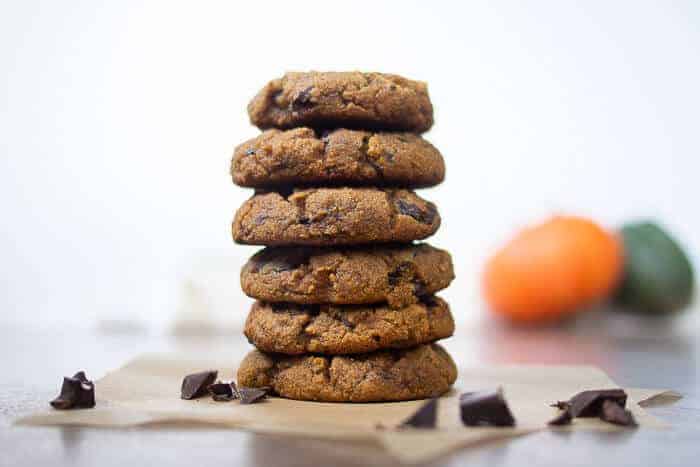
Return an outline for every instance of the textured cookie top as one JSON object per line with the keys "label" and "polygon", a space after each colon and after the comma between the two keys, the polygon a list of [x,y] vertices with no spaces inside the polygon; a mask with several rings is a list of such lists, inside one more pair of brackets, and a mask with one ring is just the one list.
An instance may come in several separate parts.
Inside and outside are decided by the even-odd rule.
{"label": "textured cookie top", "polygon": [[258,188],[285,185],[289,186],[312,185],[318,186],[341,185],[365,186],[424,187],[436,185],[444,179],[445,165],[442,156],[436,148],[419,136],[409,133],[372,132],[342,129],[326,132],[319,136],[312,129],[304,127],[286,131],[268,130],[256,137],[241,144],[235,149],[231,165],[231,172],[234,183],[242,186]]}
{"label": "textured cookie top", "polygon": [[430,295],[419,302],[397,310],[380,305],[371,306],[301,305],[257,302],[253,305],[246,321],[244,333],[252,344],[262,351],[295,355],[307,353],[334,354],[349,354],[370,352],[382,349],[398,349],[411,347],[451,336],[454,331],[454,322],[447,303],[439,298]]}
{"label": "textured cookie top", "polygon": [[238,243],[275,246],[286,245],[345,245],[371,243],[404,242],[426,238],[431,235],[439,228],[440,218],[435,205],[419,197],[411,191],[405,190],[361,188],[323,188],[317,189],[296,190],[287,196],[274,192],[255,195],[244,203],[236,213],[232,227],[233,238]]}
{"label": "textured cookie top", "polygon": [[429,98],[426,84],[389,74],[354,72],[290,72],[268,83],[253,99],[248,106],[248,112],[252,123],[262,129],[307,126],[318,128],[333,128],[337,127],[405,131],[420,133],[427,131],[433,125],[433,109]]}
{"label": "textured cookie top", "polygon": [[269,247],[258,252],[246,263],[241,272],[241,284],[244,292],[251,297],[270,302],[289,302],[303,304],[329,303],[336,304],[363,304],[388,302],[390,307],[399,308],[417,302],[419,297],[434,293],[447,287],[454,278],[453,266],[449,253],[426,244],[408,245],[389,245],[354,247]]}
{"label": "textured cookie top", "polygon": [[410,400],[439,396],[447,392],[457,378],[457,369],[453,360],[442,347],[436,344],[428,344],[405,350],[382,351],[348,356],[320,356],[316,355],[286,356],[279,354],[265,354],[256,350],[249,353],[240,364],[237,375],[237,384],[248,387],[269,387],[280,396],[293,399],[335,402],[366,402]]}

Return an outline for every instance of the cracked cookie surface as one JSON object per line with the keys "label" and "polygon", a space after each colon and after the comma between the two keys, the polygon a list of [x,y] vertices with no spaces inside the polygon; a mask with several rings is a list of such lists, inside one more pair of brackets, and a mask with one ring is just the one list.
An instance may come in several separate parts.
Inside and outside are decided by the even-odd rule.
{"label": "cracked cookie surface", "polygon": [[237,211],[232,226],[232,236],[237,243],[274,246],[285,245],[348,245],[370,243],[405,242],[423,239],[435,233],[440,224],[440,217],[434,204],[422,199],[410,190],[369,188],[345,188],[295,189],[290,195],[273,192],[257,194],[245,202]]}
{"label": "cracked cookie surface", "polygon": [[444,160],[437,149],[421,137],[410,133],[373,132],[343,129],[338,129],[318,135],[311,128],[298,128],[286,131],[268,130],[236,147],[231,164],[231,173],[234,183],[241,186],[258,188],[275,186],[294,185],[329,185],[425,187],[436,185],[443,181],[445,174]]}
{"label": "cracked cookie surface", "polygon": [[447,392],[457,378],[457,369],[453,360],[442,347],[436,344],[427,344],[405,350],[379,351],[367,354],[343,356],[321,356],[317,355],[289,356],[278,354],[266,354],[256,350],[249,353],[240,364],[237,374],[237,381],[240,386],[253,387],[271,387],[276,394],[289,399],[335,402],[368,402],[412,400],[439,396]]}
{"label": "cracked cookie surface", "polygon": [[252,100],[247,107],[251,122],[262,129],[307,126],[318,128],[334,128],[338,127],[370,129],[381,129],[419,133],[427,131],[433,125],[433,110],[426,84],[390,74],[355,72],[288,72],[281,78],[270,81]]}
{"label": "cracked cookie surface", "polygon": [[388,302],[389,307],[397,308],[418,302],[419,297],[434,293],[447,287],[454,278],[453,266],[449,253],[426,244],[390,244],[377,246],[316,248],[310,247],[268,247],[254,254],[241,270],[241,285],[244,292],[250,297],[269,302],[288,302],[302,304],[364,304]]}
{"label": "cracked cookie surface", "polygon": [[307,353],[317,353],[329,355],[363,353],[386,349],[404,349],[451,336],[454,331],[454,322],[447,303],[438,297],[430,296],[419,302],[400,309],[391,309],[384,305],[367,306],[303,305],[258,302],[254,303],[246,321],[244,332],[249,341],[261,351],[296,355]]}

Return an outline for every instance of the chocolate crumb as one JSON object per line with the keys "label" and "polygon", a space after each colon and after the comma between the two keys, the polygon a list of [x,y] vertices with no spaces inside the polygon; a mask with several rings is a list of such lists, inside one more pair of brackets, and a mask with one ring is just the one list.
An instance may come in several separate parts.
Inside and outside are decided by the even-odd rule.
{"label": "chocolate crumb", "polygon": [[560,410],[564,410],[568,409],[570,405],[568,401],[557,401],[556,403],[550,404],[550,407],[554,407],[560,409]]}
{"label": "chocolate crumb", "polygon": [[207,393],[207,387],[212,384],[216,379],[219,372],[215,370],[209,370],[185,376],[182,383],[181,390],[181,399],[189,400],[203,396]]}
{"label": "chocolate crumb", "polygon": [[460,395],[460,411],[463,424],[467,426],[493,426],[506,427],[515,426],[515,420],[504,398],[502,388],[492,391],[471,392]]}
{"label": "chocolate crumb", "polygon": [[429,400],[422,405],[406,420],[399,426],[403,427],[426,428],[436,428],[438,399],[434,398]]}
{"label": "chocolate crumb", "polygon": [[605,400],[602,405],[602,408],[600,414],[600,419],[610,423],[622,426],[635,427],[638,425],[632,413],[613,400]]}
{"label": "chocolate crumb", "polygon": [[94,383],[86,378],[85,371],[80,371],[71,377],[64,377],[60,393],[50,404],[55,409],[60,410],[64,410],[80,408],[93,408],[95,405],[95,398]]}

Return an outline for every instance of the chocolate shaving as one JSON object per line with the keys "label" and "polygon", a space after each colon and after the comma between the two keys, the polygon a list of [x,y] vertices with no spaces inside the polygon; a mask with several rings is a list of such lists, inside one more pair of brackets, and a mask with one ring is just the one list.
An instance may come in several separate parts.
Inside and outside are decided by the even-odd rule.
{"label": "chocolate shaving", "polygon": [[210,395],[212,395],[212,399],[215,401],[222,402],[235,400],[239,397],[237,388],[233,381],[229,382],[224,382],[218,381],[215,383],[207,386],[207,390]]}
{"label": "chocolate shaving", "polygon": [[65,410],[79,408],[93,408],[95,405],[95,398],[94,383],[86,378],[85,371],[80,371],[71,377],[64,377],[60,393],[50,404],[54,408],[60,410]]}
{"label": "chocolate shaving", "polygon": [[422,405],[406,420],[399,426],[403,427],[426,428],[436,428],[438,399],[434,398],[429,400]]}
{"label": "chocolate shaving", "polygon": [[600,415],[601,420],[614,424],[623,426],[636,427],[637,423],[630,411],[624,408],[616,402],[612,400],[605,400],[602,405],[602,409]]}
{"label": "chocolate shaving", "polygon": [[465,393],[460,396],[460,411],[463,424],[467,426],[497,426],[502,427],[515,426],[515,420],[503,396],[502,388],[492,391],[485,391]]}
{"label": "chocolate shaving", "polygon": [[612,400],[616,402],[624,408],[627,400],[627,394],[621,389],[605,389],[603,390],[592,390],[584,391],[575,395],[568,401],[558,401],[555,406],[562,409],[566,409],[570,411],[573,418],[584,417],[598,417],[601,412],[604,400]]}
{"label": "chocolate shaving", "polygon": [[207,387],[212,384],[216,379],[219,372],[215,370],[210,370],[188,375],[183,380],[181,388],[181,399],[189,400],[203,396],[207,393]]}
{"label": "chocolate shaving", "polygon": [[574,418],[583,417],[598,417],[603,420],[622,425],[631,426],[636,424],[630,412],[625,409],[627,398],[627,394],[621,389],[605,389],[603,390],[594,390],[584,391],[577,394],[567,401],[558,401],[550,406],[564,410],[559,415],[549,422],[549,425],[567,425],[571,423]]}
{"label": "chocolate shaving", "polygon": [[266,398],[269,388],[264,387],[262,388],[252,388],[242,387],[238,389],[241,404],[250,404],[258,402]]}

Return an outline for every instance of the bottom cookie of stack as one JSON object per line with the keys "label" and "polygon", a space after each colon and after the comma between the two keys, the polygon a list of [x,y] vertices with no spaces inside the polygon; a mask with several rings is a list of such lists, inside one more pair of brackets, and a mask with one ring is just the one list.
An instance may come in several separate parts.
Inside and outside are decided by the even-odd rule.
{"label": "bottom cookie of stack", "polygon": [[270,387],[275,394],[291,399],[334,402],[365,402],[400,401],[436,397],[446,393],[457,378],[457,367],[449,355],[440,345],[432,343],[402,350],[382,350],[370,353],[351,355],[308,355],[294,356],[278,354],[268,354],[255,350],[249,353],[240,364],[237,376],[238,384],[247,387]]}

